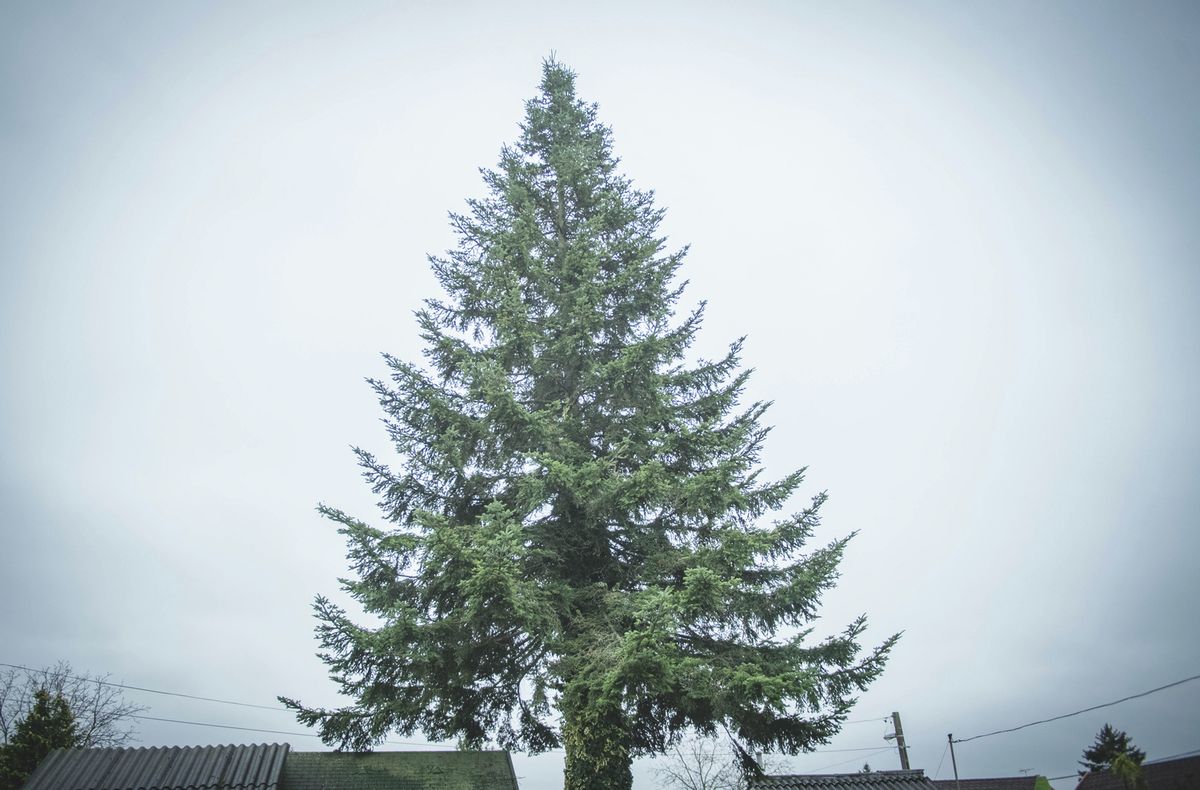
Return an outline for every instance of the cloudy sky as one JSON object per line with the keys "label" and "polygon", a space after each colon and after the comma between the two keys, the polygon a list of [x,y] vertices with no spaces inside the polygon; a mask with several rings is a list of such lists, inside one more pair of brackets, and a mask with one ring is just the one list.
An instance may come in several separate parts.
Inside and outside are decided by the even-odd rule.
{"label": "cloudy sky", "polygon": [[[347,448],[388,449],[365,378],[383,373],[379,351],[415,360],[421,351],[411,311],[437,290],[423,258],[452,244],[445,214],[483,191],[476,168],[495,164],[551,51],[578,72],[581,95],[598,102],[628,176],[657,193],[672,244],[690,243],[687,298],[710,301],[701,354],[746,334],[751,397],[773,400],[767,472],[810,466],[806,491],[830,491],[822,539],[859,530],[817,628],[831,631],[866,611],[874,640],[905,631],[889,666],[831,745],[785,763],[794,772],[899,767],[882,717],[901,711],[914,767],[947,778],[946,733],[966,737],[1092,706],[1200,673],[1200,485],[1200,91],[1200,7],[1193,2],[1092,2],[632,4],[478,3],[4,3],[0,20],[0,662],[41,666],[62,659],[133,685],[270,705],[277,694],[336,703],[312,638],[311,597],[336,592],[344,545],[313,509],[320,500],[366,516],[373,507]],[[1103,722],[1127,730],[1152,759],[1200,748],[1200,681],[1116,707],[956,747],[961,775],[1069,774]],[[300,732],[288,714],[130,692],[158,718]],[[297,749],[321,748],[316,739],[141,720],[139,741],[148,745],[289,740]],[[561,753],[516,760],[526,790],[561,787]],[[649,762],[637,765],[638,788],[656,786]]]}

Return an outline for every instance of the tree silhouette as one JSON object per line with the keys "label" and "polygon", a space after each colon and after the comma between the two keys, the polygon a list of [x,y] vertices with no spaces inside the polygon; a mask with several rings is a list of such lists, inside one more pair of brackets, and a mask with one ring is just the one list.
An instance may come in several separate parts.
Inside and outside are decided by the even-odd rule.
{"label": "tree silhouette", "polygon": [[38,689],[34,694],[34,699],[27,715],[16,724],[14,735],[0,750],[0,786],[5,790],[17,790],[53,748],[77,746],[76,724],[67,701],[61,694],[52,694],[45,689]]}
{"label": "tree silhouette", "polygon": [[1079,763],[1083,768],[1079,774],[1109,769],[1117,756],[1124,755],[1137,767],[1145,760],[1145,752],[1132,745],[1129,737],[1124,731],[1116,730],[1106,723],[1099,732],[1092,746],[1084,750],[1083,759]]}

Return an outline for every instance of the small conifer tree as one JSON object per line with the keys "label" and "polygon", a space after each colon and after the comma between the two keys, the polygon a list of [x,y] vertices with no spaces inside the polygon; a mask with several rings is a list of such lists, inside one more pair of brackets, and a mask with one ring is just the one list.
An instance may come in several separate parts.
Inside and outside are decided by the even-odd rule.
{"label": "small conifer tree", "polygon": [[1145,758],[1145,752],[1133,745],[1130,738],[1124,731],[1116,730],[1110,725],[1106,723],[1098,733],[1092,746],[1084,750],[1083,759],[1078,763],[1084,768],[1079,771],[1080,775],[1090,772],[1105,770],[1111,767],[1113,760],[1119,755],[1126,755],[1135,766],[1139,766]]}
{"label": "small conifer tree", "polygon": [[53,748],[75,746],[77,741],[75,719],[65,698],[60,694],[51,695],[46,689],[39,689],[35,692],[33,704],[25,718],[17,723],[13,737],[0,751],[0,787],[4,790],[15,790],[20,787]]}

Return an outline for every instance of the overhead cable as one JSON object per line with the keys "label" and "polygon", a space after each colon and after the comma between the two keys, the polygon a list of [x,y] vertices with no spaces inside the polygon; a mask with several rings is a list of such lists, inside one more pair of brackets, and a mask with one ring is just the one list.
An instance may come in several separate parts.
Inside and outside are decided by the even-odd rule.
{"label": "overhead cable", "polygon": [[[65,674],[62,676],[77,680],[117,688],[195,700],[267,710],[282,711],[289,711],[281,705],[272,706],[229,700],[154,689],[118,683],[98,678],[91,678]],[[34,673],[43,672],[48,670],[34,669],[26,666],[0,662],[0,666],[8,667]]]}
{"label": "overhead cable", "polygon": [[1027,723],[1014,727],[994,731],[962,739],[954,739],[953,743],[964,743],[978,739],[1017,731],[1026,728],[1067,718],[1119,704],[1124,702],[1142,697],[1200,679],[1200,674],[1198,674],[1152,689],[1116,700],[1053,717]]}
{"label": "overhead cable", "polygon": [[[1190,751],[1143,761],[1140,765],[1144,766],[1151,765],[1179,758],[1200,754],[1200,749],[1196,749]],[[1048,781],[1052,781],[1062,779],[1079,777],[1081,775],[1077,772],[1055,777],[1047,777]]]}
{"label": "overhead cable", "polygon": [[943,753],[939,761],[938,766],[935,772],[934,778],[935,780],[940,776],[940,772],[946,755],[949,749],[949,743],[944,747]]}
{"label": "overhead cable", "polygon": [[[214,703],[281,712],[291,712],[288,708],[278,705],[273,706],[164,690],[114,682],[100,678],[80,676],[64,673],[63,676],[75,680],[121,689]],[[189,725],[302,737],[320,737],[314,733],[286,731],[164,718],[140,715],[134,715],[130,718]],[[880,751],[877,746],[846,749],[818,749],[807,753],[812,754]],[[455,748],[441,744],[433,743],[387,740],[385,744],[423,746],[438,748]],[[47,671],[23,665],[0,662],[0,666],[35,673]],[[891,720],[890,715],[843,722],[843,724],[853,724],[886,721]]]}
{"label": "overhead cable", "polygon": [[[858,758],[851,758],[851,759],[827,765],[808,773],[818,773],[832,767],[837,767],[852,762],[856,762]],[[896,747],[889,746],[878,750],[867,755],[864,756],[868,758],[877,754],[890,751]]]}
{"label": "overhead cable", "polygon": [[[302,737],[320,737],[317,733],[286,731],[202,722],[139,715],[135,715],[130,718],[145,720],[234,730]],[[404,745],[456,749],[456,746],[433,743],[387,740],[383,742],[395,745]]]}

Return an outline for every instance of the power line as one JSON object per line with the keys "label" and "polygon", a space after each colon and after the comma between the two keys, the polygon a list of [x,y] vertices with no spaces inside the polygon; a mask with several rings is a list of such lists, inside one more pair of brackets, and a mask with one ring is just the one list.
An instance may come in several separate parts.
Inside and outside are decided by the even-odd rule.
{"label": "power line", "polygon": [[955,739],[953,743],[964,743],[978,739],[1017,731],[1026,728],[1067,718],[1108,707],[1142,697],[1199,679],[1200,675],[1195,675],[1153,689],[1119,699],[1114,701],[1101,704],[1053,717],[1031,722],[1014,727],[994,731],[962,739]]}
{"label": "power line", "polygon": [[[280,712],[289,712],[287,708],[280,706],[270,706],[161,690],[113,682],[98,678],[78,676],[62,672],[62,676],[70,679],[122,689],[145,692],[174,697]],[[135,719],[226,729],[303,737],[321,737],[314,733],[287,731],[164,718],[140,715],[129,715]],[[396,745],[424,746],[438,748],[455,748],[435,743],[386,740],[385,743]],[[43,673],[47,671],[0,661],[0,666],[7,667],[33,673]]]}
{"label": "power line", "polygon": [[[267,710],[288,712],[288,709],[280,705],[272,706],[222,699],[154,689],[112,682],[99,678],[82,677],[63,673],[66,678],[117,688],[144,692],[181,698]],[[0,666],[8,667],[34,673],[44,672],[45,670],[34,669],[26,666],[0,662]]]}
{"label": "power line", "polygon": [[225,729],[303,737],[320,737],[315,733],[311,733],[277,730],[210,723],[140,715],[135,715],[130,718],[144,720]]}
{"label": "power line", "polygon": [[[1150,765],[1174,759],[1200,754],[1200,749],[1197,749],[1164,757],[1155,758],[1151,760],[1145,760],[1141,765]],[[1078,772],[1055,777],[1046,777],[1050,781],[1078,777]]]}
{"label": "power line", "polygon": [[[317,734],[309,732],[285,731],[270,729],[240,726],[139,715],[133,715],[129,718],[153,721],[214,728],[302,737],[321,737]],[[868,751],[874,754],[896,748],[889,746],[882,749],[870,747],[843,749],[815,750],[809,754],[861,752]],[[458,747],[435,743],[391,740],[386,740],[382,742],[393,745],[403,745],[454,749]],[[560,748],[546,750],[557,752],[565,751]],[[846,762],[853,761],[859,759],[856,757]]]}
{"label": "power line", "polygon": [[[827,765],[816,769],[809,773],[817,773],[833,767],[837,767],[851,762],[855,762],[860,758],[855,757],[844,761]],[[864,756],[868,758],[877,754],[891,751],[894,747],[888,746]]]}
{"label": "power line", "polygon": [[[135,715],[130,718],[144,720],[234,730],[265,733],[299,737],[320,737],[317,733],[286,731],[193,721],[139,715]],[[406,745],[453,749],[457,747],[433,743],[402,741],[387,740],[383,743],[398,745]]]}
{"label": "power line", "polygon": [[1173,759],[1200,754],[1200,749],[1195,749],[1190,751],[1144,761],[1141,765],[1153,764]]}
{"label": "power line", "polygon": [[[874,747],[853,748],[839,749],[826,749],[816,750],[807,753],[843,753],[879,750],[881,748],[876,746]],[[887,749],[896,748],[892,746],[882,747]]]}
{"label": "power line", "polygon": [[936,780],[940,775],[940,771],[944,762],[945,757],[949,749],[949,743],[944,747],[943,753],[939,761],[937,769],[935,773],[934,779]]}
{"label": "power line", "polygon": [[[65,678],[116,688],[207,702],[280,712],[290,712],[288,708],[278,705],[272,706],[170,691],[114,682],[103,679],[62,673]],[[131,715],[136,719],[235,730],[302,737],[321,737],[314,733],[287,731],[147,716]],[[844,749],[820,749],[807,753],[814,754],[879,751],[876,746]],[[386,740],[384,744],[424,746],[439,748],[455,748],[435,743]],[[1,666],[33,673],[41,673],[47,671],[22,665],[0,662]],[[885,716],[844,722],[844,724],[856,724],[891,720],[889,716]],[[895,747],[885,747],[885,750]]]}
{"label": "power line", "polygon": [[[870,747],[837,749],[817,749],[805,752],[801,752],[790,756],[795,757],[801,757],[814,754],[822,754],[864,752],[876,752],[881,750],[888,750],[898,748],[894,746],[887,746],[883,747],[874,746]],[[735,755],[739,752],[730,745],[722,747]]]}

